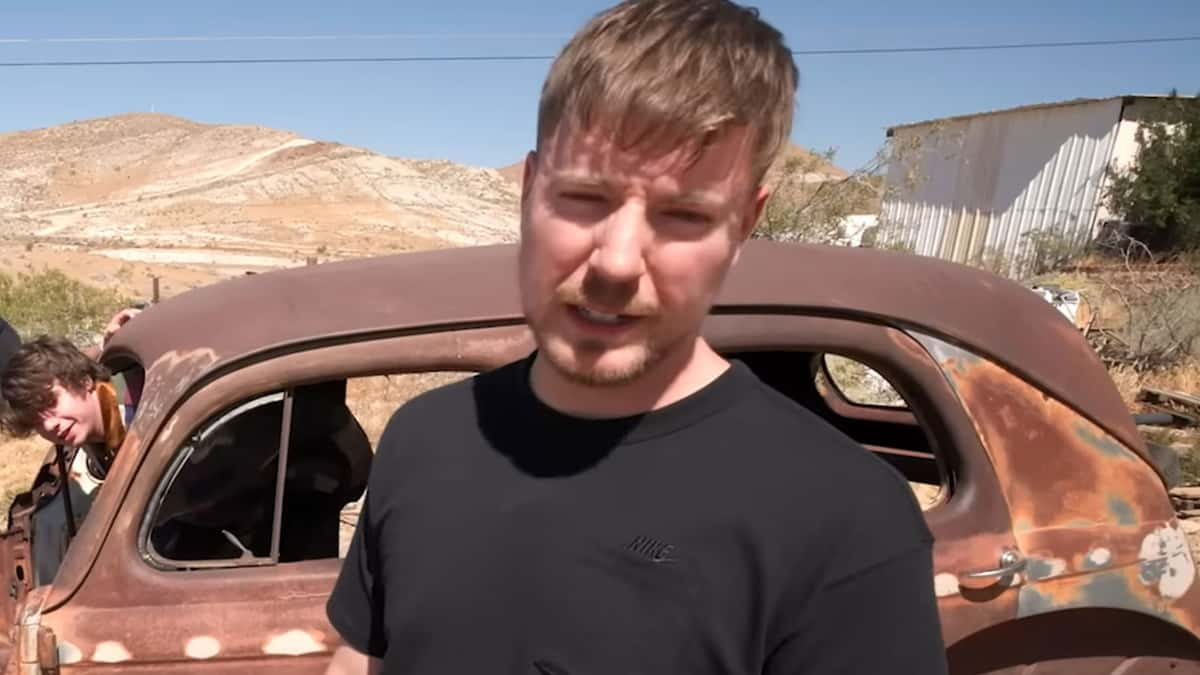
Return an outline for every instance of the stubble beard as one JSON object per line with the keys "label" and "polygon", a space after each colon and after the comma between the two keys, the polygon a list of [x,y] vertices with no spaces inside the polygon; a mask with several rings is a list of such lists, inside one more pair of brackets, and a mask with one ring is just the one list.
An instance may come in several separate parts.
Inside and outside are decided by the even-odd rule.
{"label": "stubble beard", "polygon": [[[613,347],[597,341],[569,342],[562,336],[538,335],[536,339],[539,351],[554,370],[569,382],[583,386],[609,388],[631,383],[641,378],[661,364],[686,341],[686,336],[658,337],[652,335],[637,343]],[[617,363],[603,363],[607,358]]]}

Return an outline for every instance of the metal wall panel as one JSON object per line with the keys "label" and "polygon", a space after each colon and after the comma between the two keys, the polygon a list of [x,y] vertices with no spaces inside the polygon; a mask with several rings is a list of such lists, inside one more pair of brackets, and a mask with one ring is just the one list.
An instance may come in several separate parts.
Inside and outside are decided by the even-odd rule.
{"label": "metal wall panel", "polygon": [[1047,232],[1079,245],[1094,235],[1105,176],[1104,171],[1112,155],[1122,112],[1122,99],[1102,100],[998,112],[902,127],[893,131],[899,148],[915,135],[920,137],[920,148],[890,165],[887,180],[891,192],[882,207],[882,241],[909,243],[917,253],[969,264],[985,264],[1009,274],[1019,274],[1029,261],[1031,232]]}

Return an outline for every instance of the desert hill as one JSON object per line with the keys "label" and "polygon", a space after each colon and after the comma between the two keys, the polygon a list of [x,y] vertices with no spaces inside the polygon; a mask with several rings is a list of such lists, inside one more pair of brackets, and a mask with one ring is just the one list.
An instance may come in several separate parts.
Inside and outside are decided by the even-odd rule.
{"label": "desert hill", "polygon": [[235,266],[263,267],[286,266],[313,253],[341,257],[423,248],[514,241],[517,228],[517,188],[493,169],[466,166],[446,161],[398,159],[355,147],[304,138],[290,132],[256,126],[203,124],[167,115],[138,113],[77,122],[43,129],[0,134],[0,237],[66,245],[125,260],[184,262],[223,256]]}
{"label": "desert hill", "polygon": [[[801,183],[816,183],[845,178],[849,175],[847,171],[826,161],[815,153],[790,142],[783,150],[768,176],[768,180],[775,179],[778,175],[779,170],[786,161],[793,159],[800,160],[806,171],[803,176],[796,177]],[[498,173],[518,186],[522,183],[524,162],[523,158],[517,162],[497,169]]]}

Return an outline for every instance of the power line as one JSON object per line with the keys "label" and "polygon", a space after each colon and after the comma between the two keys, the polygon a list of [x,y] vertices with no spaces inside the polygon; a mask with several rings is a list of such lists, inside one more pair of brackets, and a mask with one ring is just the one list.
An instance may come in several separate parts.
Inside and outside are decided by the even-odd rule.
{"label": "power line", "polygon": [[194,59],[98,60],[62,61],[0,62],[0,68],[35,67],[72,67],[145,65],[150,66],[191,65],[268,64],[318,63],[391,63],[414,62],[485,62],[551,60],[553,56],[533,55],[483,55],[473,56],[462,55],[458,56],[356,57],[310,57]]}
{"label": "power line", "polygon": [[964,45],[917,47],[840,49],[812,50],[793,50],[793,54],[800,55],[882,54],[897,53],[918,53],[997,50],[1107,46],[1200,41],[1200,36],[1182,36],[1180,37],[1164,37],[1129,39],[1074,41],[1021,43],[1008,43],[977,45]]}
{"label": "power line", "polygon": [[99,37],[22,37],[0,38],[0,44],[85,44],[89,43],[104,44],[141,43],[230,42],[307,41],[374,41],[420,39],[473,38],[539,38],[544,37],[561,38],[570,36],[561,33],[509,32],[413,32],[408,33],[342,34],[284,35],[222,35],[214,36],[194,35],[172,36],[121,36]]}
{"label": "power line", "polygon": [[[545,61],[554,59],[549,55],[431,55],[427,56],[330,57],[203,58],[195,59],[76,60],[0,62],[0,68],[56,67],[149,66],[258,64],[351,63],[459,62]],[[902,54],[1054,48],[1065,48],[1193,42],[1200,41],[1200,36],[1182,36],[1132,39],[968,45],[800,50],[791,51],[796,56]]]}

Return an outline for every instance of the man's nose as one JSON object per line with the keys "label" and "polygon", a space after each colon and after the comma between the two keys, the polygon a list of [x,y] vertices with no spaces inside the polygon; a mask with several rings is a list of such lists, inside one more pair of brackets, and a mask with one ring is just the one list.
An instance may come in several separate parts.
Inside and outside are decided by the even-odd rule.
{"label": "man's nose", "polygon": [[636,203],[630,203],[613,212],[597,230],[595,248],[589,262],[593,272],[613,283],[634,282],[645,273],[644,253],[649,231],[649,227],[644,209]]}

